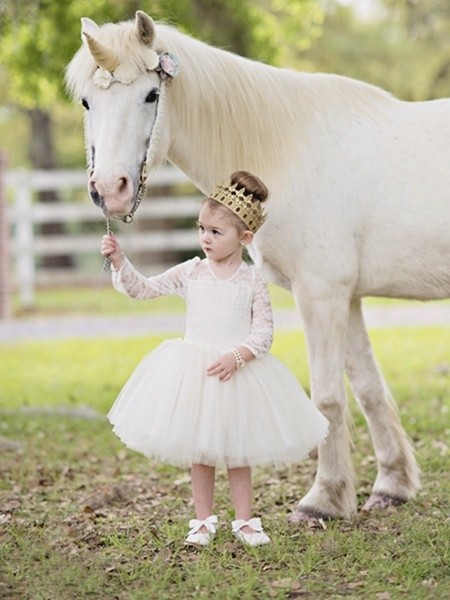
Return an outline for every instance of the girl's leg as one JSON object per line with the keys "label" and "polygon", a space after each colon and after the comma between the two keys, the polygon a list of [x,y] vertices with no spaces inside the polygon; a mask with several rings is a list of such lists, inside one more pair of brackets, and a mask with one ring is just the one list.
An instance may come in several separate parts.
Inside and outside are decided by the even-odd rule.
{"label": "girl's leg", "polygon": [[203,520],[212,515],[214,495],[215,471],[215,467],[199,464],[193,464],[191,468],[191,478],[193,498],[195,507],[196,519]]}
{"label": "girl's leg", "polygon": [[195,507],[196,519],[190,519],[189,524],[190,530],[185,540],[185,544],[199,548],[208,545],[216,533],[217,516],[212,515],[212,509],[214,494],[214,489],[215,471],[214,467],[200,464],[193,464],[191,468],[191,474],[192,490]]}
{"label": "girl's leg", "polygon": [[[243,467],[241,468],[232,468],[228,469],[228,476],[232,500],[235,511],[235,519],[247,521],[251,518],[252,508],[252,484],[251,469],[248,467]],[[253,530],[250,527],[246,526],[241,529],[245,533],[252,533]]]}

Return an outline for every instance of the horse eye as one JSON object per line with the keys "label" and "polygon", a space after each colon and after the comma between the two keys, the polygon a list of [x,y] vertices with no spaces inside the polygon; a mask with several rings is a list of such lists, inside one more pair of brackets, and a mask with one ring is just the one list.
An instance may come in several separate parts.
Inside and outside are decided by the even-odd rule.
{"label": "horse eye", "polygon": [[159,91],[157,88],[153,88],[148,94],[145,99],[145,102],[148,103],[152,103],[156,101],[158,99],[159,95]]}
{"label": "horse eye", "polygon": [[83,107],[87,110],[89,110],[89,105],[86,99],[84,98],[82,98],[81,102]]}

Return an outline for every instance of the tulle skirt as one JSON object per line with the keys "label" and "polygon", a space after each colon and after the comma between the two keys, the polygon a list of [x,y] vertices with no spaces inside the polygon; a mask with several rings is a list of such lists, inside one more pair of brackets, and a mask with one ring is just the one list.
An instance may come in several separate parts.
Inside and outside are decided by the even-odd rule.
{"label": "tulle skirt", "polygon": [[165,341],[142,360],[123,388],[108,415],[114,432],[130,448],[147,456],[175,466],[188,467],[194,463],[231,468],[249,466],[293,463],[305,458],[309,452],[323,442],[327,434],[328,421],[310,400],[293,374],[274,355],[268,354],[248,362],[243,370],[236,372],[228,382],[222,382],[215,376],[206,376],[206,369],[222,354],[216,350],[199,346],[176,339]]}

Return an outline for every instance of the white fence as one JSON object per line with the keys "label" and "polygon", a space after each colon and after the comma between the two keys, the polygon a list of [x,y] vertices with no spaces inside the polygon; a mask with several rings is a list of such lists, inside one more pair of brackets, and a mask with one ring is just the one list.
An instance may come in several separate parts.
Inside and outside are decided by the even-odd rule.
{"label": "white fence", "polygon": [[[37,191],[76,191],[86,188],[86,173],[82,171],[37,171],[17,170],[8,173],[6,179],[7,187],[13,198],[8,214],[12,235],[10,254],[14,264],[14,283],[19,292],[21,304],[26,308],[33,307],[36,285],[49,280],[38,265],[39,257],[65,255],[74,256],[95,253],[99,256],[99,264],[101,269],[101,259],[99,252],[100,237],[98,233],[68,233],[45,236],[39,233],[36,226],[46,223],[62,223],[67,225],[77,223],[102,223],[104,219],[99,209],[93,205],[86,191],[86,202],[36,203],[33,198]],[[190,183],[189,179],[178,169],[168,166],[160,169],[152,178],[148,191],[148,198],[144,198],[136,214],[136,224],[126,225],[120,224],[121,234],[130,255],[137,252],[155,252],[192,250],[197,247],[197,236],[193,227],[167,227],[167,221],[192,218],[192,224],[198,212],[199,197],[191,183],[188,195],[173,194],[153,196],[151,189],[177,186]],[[157,219],[166,221],[164,229],[141,230],[139,222]],[[77,274],[71,269],[67,269],[63,282],[76,281]]]}

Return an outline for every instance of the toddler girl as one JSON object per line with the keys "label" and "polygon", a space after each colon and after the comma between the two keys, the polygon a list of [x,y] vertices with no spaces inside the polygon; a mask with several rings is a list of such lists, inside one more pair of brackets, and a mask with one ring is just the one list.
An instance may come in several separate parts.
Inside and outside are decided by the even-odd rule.
{"label": "toddler girl", "polygon": [[213,513],[215,467],[226,467],[235,514],[232,530],[237,539],[252,546],[270,543],[259,518],[252,517],[251,467],[295,462],[302,459],[326,437],[328,422],[311,402],[293,374],[276,358],[268,353],[272,342],[272,314],[267,286],[260,272],[242,260],[243,250],[266,219],[262,204],[268,195],[267,187],[249,172],[241,171],[232,175],[229,181],[219,184],[202,203],[198,220],[199,243],[206,258],[197,257],[182,263],[157,276],[147,278],[138,273],[123,254],[116,238],[112,235],[103,236],[101,253],[111,260],[113,285],[118,291],[137,299],[149,299],[170,294],[182,296],[188,305],[185,338],[165,341],[143,359],[123,388],[108,416],[116,434],[130,448],[175,466],[190,467],[196,518],[189,521],[190,531],[184,543],[198,547],[208,545],[216,532],[217,517]]}

